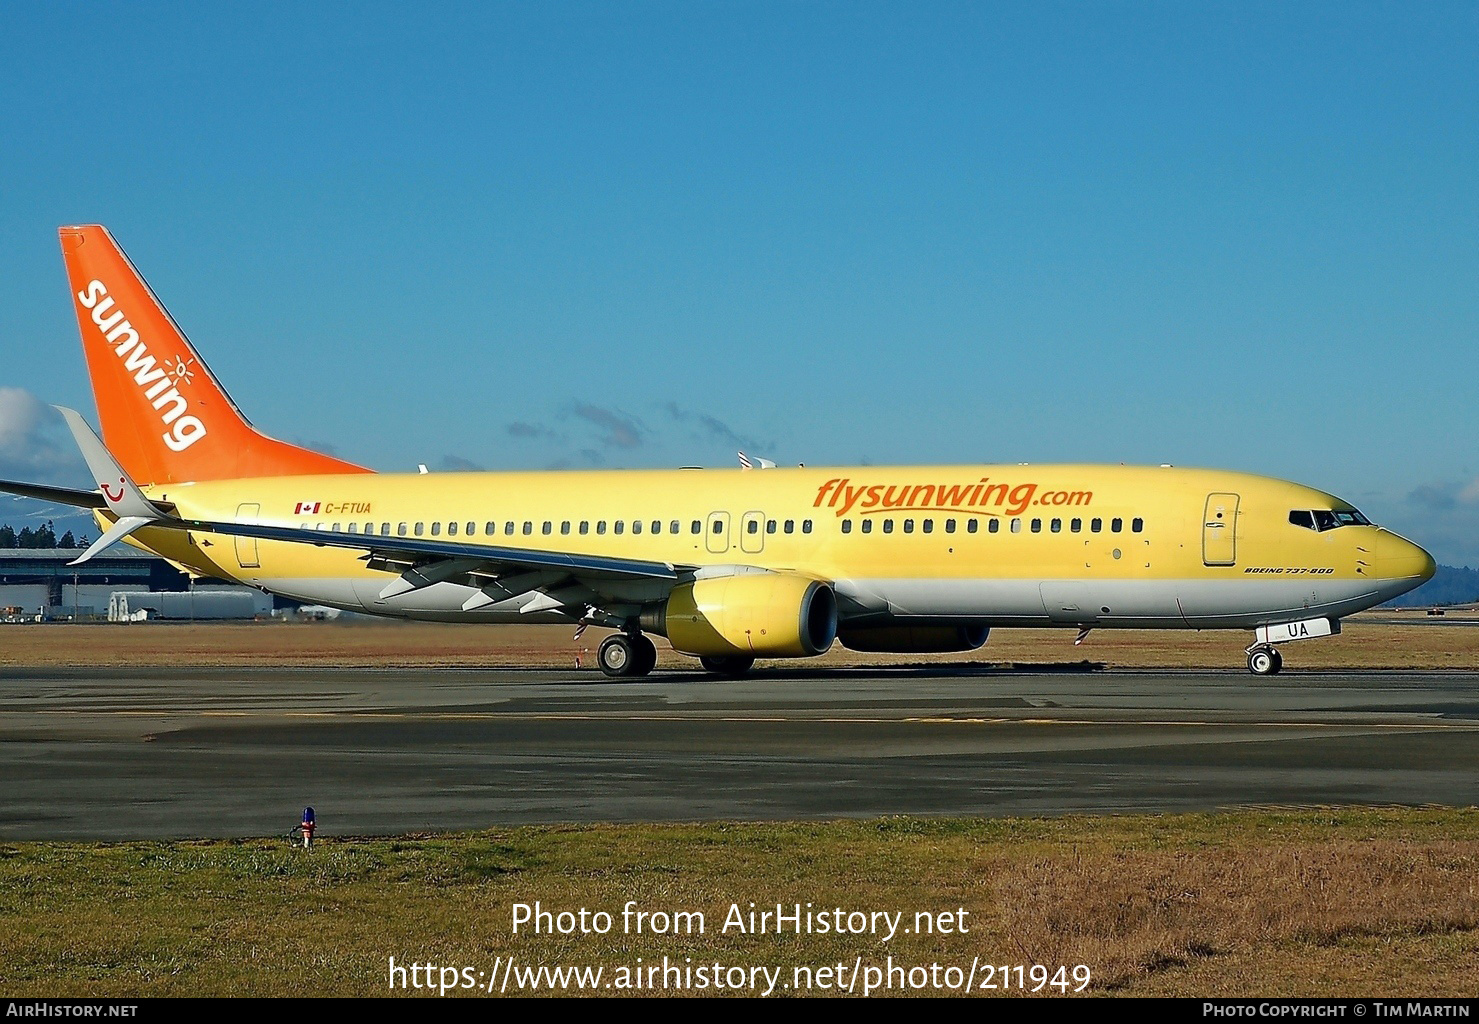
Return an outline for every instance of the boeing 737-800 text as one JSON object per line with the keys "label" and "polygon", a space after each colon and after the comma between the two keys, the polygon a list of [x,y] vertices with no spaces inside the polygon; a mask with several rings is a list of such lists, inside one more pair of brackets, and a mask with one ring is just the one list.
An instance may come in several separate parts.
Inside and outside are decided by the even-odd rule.
{"label": "boeing 737-800 text", "polygon": [[384,616],[481,623],[554,619],[616,630],[599,646],[599,665],[611,676],[645,675],[657,661],[651,633],[718,673],[741,674],[757,659],[818,656],[837,641],[854,650],[908,653],[974,650],[994,627],[1253,629],[1248,667],[1269,675],[1283,664],[1276,644],[1336,634],[1342,617],[1402,594],[1433,576],[1434,562],[1420,547],[1368,521],[1346,501],[1310,487],[1248,474],[1197,469],[1077,465],[985,465],[885,468],[382,474],[263,436],[247,422],[104,227],[62,227],[61,243],[102,431],[101,441],[78,413],[63,410],[98,485],[96,492],[0,481],[3,490],[92,508],[104,533],[79,561],[124,538],[200,576],[240,581],[289,598]]}

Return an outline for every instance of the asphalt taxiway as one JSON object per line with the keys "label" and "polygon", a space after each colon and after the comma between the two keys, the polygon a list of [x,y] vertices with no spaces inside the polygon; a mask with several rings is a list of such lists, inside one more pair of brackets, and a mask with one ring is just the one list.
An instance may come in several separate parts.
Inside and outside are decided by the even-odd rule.
{"label": "asphalt taxiway", "polygon": [[592,672],[350,669],[0,670],[0,838],[15,840],[216,837],[286,834],[305,804],[316,806],[322,834],[402,833],[559,822],[822,818],[903,814],[1021,815],[1206,809],[1246,805],[1479,804],[1479,673],[1289,672],[1268,680],[1237,672],[1035,672],[973,667],[766,672],[737,682],[684,672],[614,683]]}

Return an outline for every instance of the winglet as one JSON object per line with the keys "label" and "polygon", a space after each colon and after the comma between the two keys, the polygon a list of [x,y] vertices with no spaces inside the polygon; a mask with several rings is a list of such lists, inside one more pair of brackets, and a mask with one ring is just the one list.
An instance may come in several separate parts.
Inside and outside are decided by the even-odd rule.
{"label": "winglet", "polygon": [[98,553],[144,526],[168,517],[165,512],[145,497],[77,411],[59,406],[55,406],[65,419],[110,511],[118,517],[116,522],[78,558],[69,564],[76,565],[86,562]]}
{"label": "winglet", "polygon": [[121,517],[165,518],[165,513],[146,498],[121,467],[78,411],[60,406],[54,406],[64,417],[110,511]]}

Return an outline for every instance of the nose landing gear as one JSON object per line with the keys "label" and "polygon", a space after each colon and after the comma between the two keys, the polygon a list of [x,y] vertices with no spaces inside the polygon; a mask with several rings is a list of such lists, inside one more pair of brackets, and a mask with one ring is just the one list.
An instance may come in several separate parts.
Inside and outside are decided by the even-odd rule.
{"label": "nose landing gear", "polygon": [[1250,672],[1256,675],[1267,676],[1275,675],[1282,669],[1283,663],[1282,655],[1274,646],[1266,644],[1258,644],[1248,650],[1247,655],[1247,663]]}
{"label": "nose landing gear", "polygon": [[600,644],[597,653],[597,661],[603,672],[610,677],[636,677],[648,675],[655,667],[657,655],[654,643],[640,632],[632,633],[618,633],[608,637]]}

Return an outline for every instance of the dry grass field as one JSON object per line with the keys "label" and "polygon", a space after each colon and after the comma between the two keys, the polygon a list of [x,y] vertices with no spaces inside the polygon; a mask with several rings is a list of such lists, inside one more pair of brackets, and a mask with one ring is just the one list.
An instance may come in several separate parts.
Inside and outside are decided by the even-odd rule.
{"label": "dry grass field", "polygon": [[[572,668],[578,655],[585,669],[593,671],[593,653],[605,631],[592,630],[575,643],[572,626],[475,625],[389,622],[358,619],[351,622],[286,623],[282,622],[231,623],[37,624],[0,626],[0,666],[127,665],[294,666],[308,664],[396,667],[499,667]],[[918,655],[858,654],[837,645],[821,659],[760,664],[792,669],[929,663],[1022,666],[1088,663],[1109,668],[1240,668],[1251,634],[1241,631],[1097,631],[1076,648],[1073,630],[997,630],[982,649],[962,654]],[[1479,626],[1451,625],[1479,612],[1450,613],[1440,626],[1421,611],[1359,615],[1346,620],[1342,636],[1284,646],[1286,669],[1479,669]],[[698,669],[697,660],[674,653],[659,637],[659,669]]]}
{"label": "dry grass field", "polygon": [[[306,851],[273,841],[0,845],[0,988],[9,996],[387,994],[389,959],[487,971],[509,955],[522,965],[619,967],[670,960],[779,968],[789,983],[797,966],[846,963],[961,966],[980,963],[1090,967],[1089,994],[1209,996],[1473,996],[1479,964],[1479,812],[1379,809],[1031,820],[886,820],[863,822],[522,828],[454,837],[332,840]],[[968,934],[869,936],[722,933],[730,903],[873,911],[967,911]],[[538,900],[546,910],[606,910],[615,920],[608,935],[513,935],[511,904]],[[644,910],[704,913],[704,935],[623,934],[620,912],[630,899]]]}

